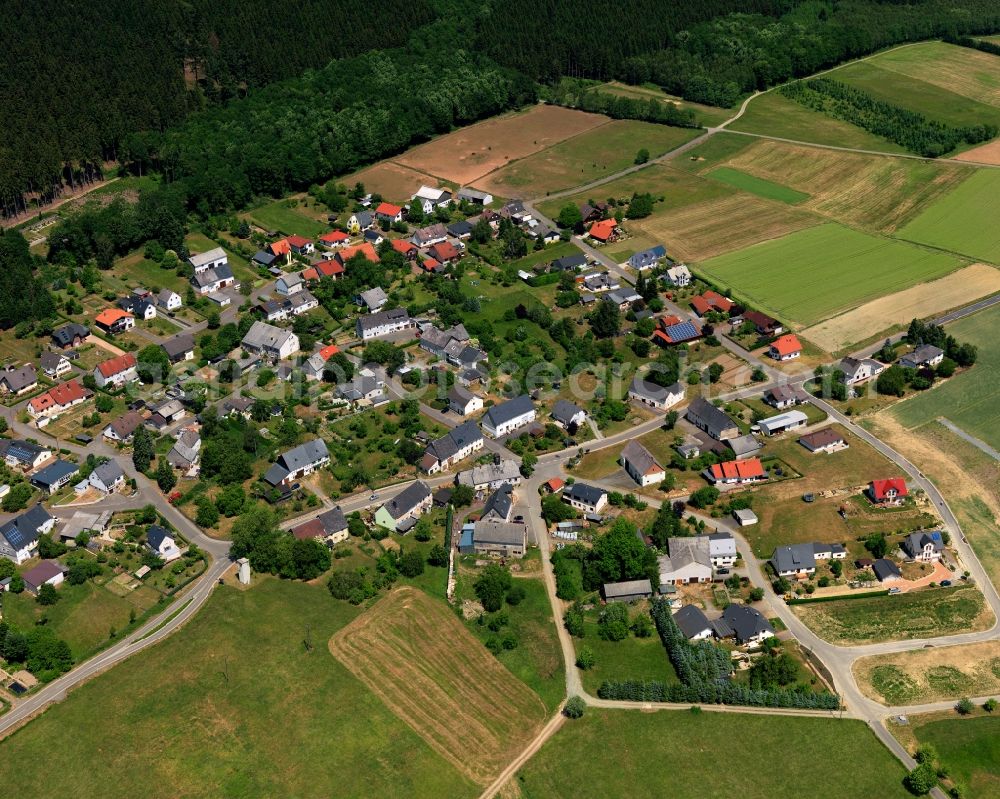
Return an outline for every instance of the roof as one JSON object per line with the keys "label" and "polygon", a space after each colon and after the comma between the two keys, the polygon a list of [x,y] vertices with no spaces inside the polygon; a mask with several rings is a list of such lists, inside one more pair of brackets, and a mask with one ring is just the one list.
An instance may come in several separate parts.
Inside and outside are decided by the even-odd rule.
{"label": "roof", "polygon": [[744,457],[760,450],[763,445],[752,435],[749,434],[736,437],[728,440],[727,443],[737,457]]}
{"label": "roof", "polygon": [[136,366],[137,362],[135,356],[130,353],[125,353],[121,355],[113,357],[99,364],[97,368],[103,377],[108,378],[126,371]]}
{"label": "roof", "polygon": [[363,332],[369,330],[381,327],[385,325],[395,323],[408,324],[410,319],[408,312],[405,308],[396,308],[388,310],[370,314],[359,317],[357,324]]}
{"label": "roof", "polygon": [[904,478],[900,477],[895,478],[881,479],[871,481],[871,487],[872,493],[876,500],[885,499],[889,491],[894,489],[897,497],[904,497],[908,495],[908,491]]}
{"label": "roof", "polygon": [[194,350],[194,340],[192,335],[187,333],[183,333],[170,338],[160,344],[162,348],[171,360]]}
{"label": "roof", "polygon": [[302,271],[301,275],[304,280],[309,281],[317,280],[321,277],[329,277],[333,278],[337,275],[344,273],[345,270],[343,265],[337,261],[333,260],[323,260],[316,263]]}
{"label": "roof", "polygon": [[173,535],[166,529],[158,525],[150,525],[147,531],[147,543],[153,550],[158,550],[166,539],[175,540]]}
{"label": "roof", "polygon": [[102,326],[109,327],[118,321],[124,318],[133,318],[133,314],[117,308],[107,308],[96,315],[95,321]]}
{"label": "roof", "polygon": [[264,266],[270,266],[276,260],[277,256],[265,250],[260,250],[253,256],[252,260],[256,263],[262,264]]}
{"label": "roof", "polygon": [[652,595],[652,587],[649,579],[634,580],[603,584],[602,589],[604,595],[606,599],[621,597],[640,595]]}
{"label": "roof", "polygon": [[775,403],[784,402],[791,400],[798,400],[800,401],[804,399],[804,394],[800,389],[790,386],[779,385],[765,390],[765,396],[770,396]]}
{"label": "roof", "polygon": [[459,473],[458,480],[459,484],[479,485],[504,481],[514,481],[520,479],[520,469],[517,461],[512,459],[506,459],[498,463],[485,464]]}
{"label": "roof", "polygon": [[52,388],[48,391],[30,400],[29,404],[37,413],[54,406],[66,406],[74,402],[84,399],[88,393],[77,380],[73,379]]}
{"label": "roof", "polygon": [[813,449],[817,449],[844,442],[846,438],[831,426],[799,437],[799,442]]}
{"label": "roof", "polygon": [[386,292],[380,287],[375,287],[359,293],[360,300],[368,307],[371,308],[381,307],[388,299]]}
{"label": "roof", "polygon": [[748,524],[755,524],[759,521],[757,515],[751,509],[738,509],[733,511],[733,516],[739,521]]}
{"label": "roof", "polygon": [[199,254],[192,254],[188,259],[191,264],[196,268],[218,260],[228,258],[225,252],[220,246]]}
{"label": "roof", "polygon": [[915,555],[922,551],[926,545],[931,544],[935,551],[939,552],[943,550],[943,539],[939,532],[935,531],[930,533],[924,532],[913,532],[906,536],[903,541],[903,545],[909,554]]}
{"label": "roof", "polygon": [[639,395],[658,402],[666,402],[669,396],[684,395],[685,391],[684,387],[678,382],[668,387],[663,387],[659,385],[645,380],[637,376],[633,379],[629,391]]}
{"label": "roof", "polygon": [[301,248],[312,242],[310,239],[295,234],[286,237],[286,241],[294,248]]}
{"label": "roof", "polygon": [[922,344],[914,349],[911,353],[904,355],[902,360],[905,360],[920,364],[926,363],[939,357],[944,355],[944,351],[936,346],[928,344]]}
{"label": "roof", "polygon": [[601,488],[582,483],[576,482],[564,488],[563,495],[564,498],[574,499],[585,504],[593,506],[597,504],[601,498],[606,496],[607,492]]}
{"label": "roof", "polygon": [[108,425],[112,430],[120,439],[127,439],[143,421],[143,417],[134,409],[123,414],[113,421]]}
{"label": "roof", "polygon": [[391,246],[398,252],[405,255],[418,249],[411,241],[404,239],[392,239],[390,242]]}
{"label": "roof", "polygon": [[363,243],[343,248],[336,253],[335,258],[343,264],[352,258],[358,255],[362,255],[370,261],[376,263],[380,261],[379,257],[373,245],[369,242],[363,242]]}
{"label": "roof", "polygon": [[668,555],[659,558],[661,573],[669,571],[675,572],[689,565],[699,565],[710,572],[712,568],[709,540],[707,536],[696,536],[692,537],[672,537],[668,539]]}
{"label": "roof", "polygon": [[771,349],[781,355],[788,355],[802,350],[801,345],[796,335],[792,334],[785,334],[776,339],[771,345]]}
{"label": "roof", "polygon": [[339,505],[319,515],[317,518],[322,524],[327,535],[329,535],[347,529],[348,523],[345,514]]}
{"label": "roof", "polygon": [[622,459],[627,461],[633,465],[640,474],[663,471],[663,467],[658,462],[648,449],[636,440],[630,440],[623,449],[621,453]]}
{"label": "roof", "polygon": [[278,460],[289,473],[309,466],[330,456],[326,443],[321,438],[316,438],[299,445],[287,451],[279,456]]}
{"label": "roof", "polygon": [[702,610],[695,605],[685,605],[673,614],[673,620],[686,638],[691,638],[712,628],[710,623]]}
{"label": "roof", "polygon": [[330,344],[321,348],[317,353],[324,361],[328,360],[334,355],[339,353],[340,351],[338,346],[334,344]]}
{"label": "roof", "polygon": [[192,278],[197,285],[201,288],[213,285],[221,281],[234,279],[234,275],[231,268],[228,264],[224,264],[196,273]]}
{"label": "roof", "polygon": [[65,569],[54,560],[45,560],[26,572],[22,576],[25,583],[31,587],[38,588],[56,576],[64,573]]}
{"label": "roof", "polygon": [[61,362],[66,361],[68,362],[64,355],[60,353],[49,351],[42,352],[40,359],[40,365],[43,371],[52,371],[56,370]]}
{"label": "roof", "polygon": [[526,535],[526,529],[525,524],[490,520],[481,520],[475,523],[473,535],[473,544],[488,544],[506,546],[524,546]]}
{"label": "roof", "polygon": [[587,263],[586,257],[581,253],[574,253],[576,254],[566,255],[554,260],[551,265],[552,269],[562,271],[572,270],[585,267]]}
{"label": "roof", "polygon": [[751,310],[743,314],[744,319],[754,324],[757,328],[766,330],[780,325],[780,322],[769,316],[759,311]]}
{"label": "roof", "polygon": [[774,416],[764,419],[759,422],[760,427],[768,431],[773,430],[779,430],[794,425],[808,423],[808,417],[804,412],[797,410],[790,410]]}
{"label": "roof", "polygon": [[430,247],[429,252],[435,259],[441,262],[458,258],[462,253],[455,245],[448,241],[436,243]]}
{"label": "roof", "polygon": [[325,528],[319,518],[315,518],[298,525],[290,530],[294,537],[302,540],[316,538],[323,538],[326,534]]}
{"label": "roof", "polygon": [[555,492],[561,490],[565,484],[565,481],[561,478],[556,477],[548,480],[545,485],[551,492]]}
{"label": "roof", "polygon": [[60,327],[53,331],[52,336],[57,342],[63,345],[70,344],[75,337],[86,338],[89,334],[89,329],[86,327],[77,323],[70,323]]}
{"label": "roof", "polygon": [[97,477],[104,485],[112,485],[125,476],[124,472],[118,463],[113,459],[99,465],[93,470],[92,475]]}
{"label": "roof", "polygon": [[663,330],[656,330],[657,337],[665,339],[667,343],[679,343],[700,337],[701,332],[692,321],[684,321],[677,324],[670,325]]}
{"label": "roof", "polygon": [[478,399],[477,395],[469,391],[461,385],[455,384],[449,391],[447,396],[449,401],[466,407],[468,403],[474,399]]}
{"label": "roof", "polygon": [[401,207],[384,201],[375,208],[375,214],[385,216],[394,217],[402,211]]}
{"label": "roof", "polygon": [[881,581],[891,577],[902,577],[901,571],[895,562],[884,558],[873,561],[872,568],[877,578]]}
{"label": "roof", "polygon": [[467,187],[463,187],[457,192],[457,196],[461,199],[463,198],[481,201],[485,201],[487,197],[491,197],[493,196],[477,189]]}
{"label": "roof", "polygon": [[774,630],[772,626],[764,616],[754,608],[745,605],[731,604],[724,610],[722,618],[733,630],[738,641],[745,641],[765,632],[773,634]]}
{"label": "roof", "polygon": [[491,514],[495,514],[506,520],[510,515],[511,510],[513,506],[513,485],[506,483],[501,486],[489,496],[484,506],[481,517],[485,518]]}
{"label": "roof", "polygon": [[79,471],[79,467],[74,463],[59,459],[37,472],[31,477],[31,481],[38,484],[49,486],[54,485],[62,481],[71,475]]}
{"label": "roof", "polygon": [[612,218],[604,220],[601,220],[593,224],[588,231],[590,236],[601,241],[606,241],[613,233],[617,225],[616,220]]}
{"label": "roof", "polygon": [[710,473],[715,480],[734,479],[745,480],[766,477],[766,473],[759,458],[752,458],[745,460],[728,461],[720,464],[713,464],[710,468]]}
{"label": "roof", "polygon": [[15,518],[0,526],[0,533],[16,551],[31,545],[38,537],[40,528],[52,518],[42,505],[38,503]]}
{"label": "roof", "polygon": [[567,425],[571,423],[574,418],[581,413],[586,413],[574,403],[560,399],[554,405],[551,414],[552,418]]}
{"label": "roof", "polygon": [[9,367],[0,372],[0,380],[6,382],[11,392],[18,392],[37,382],[37,373],[33,364],[29,363],[17,368]]}
{"label": "roof", "polygon": [[4,439],[0,439],[0,452],[3,456],[15,459],[23,463],[29,464],[34,462],[41,453],[51,451],[47,448],[35,443],[19,439],[8,440]]}
{"label": "roof", "polygon": [[816,564],[814,544],[810,543],[799,543],[791,545],[779,547],[775,549],[771,559],[771,562],[778,573],[797,572],[815,569]]}
{"label": "roof", "polygon": [[694,417],[702,421],[710,433],[716,437],[725,431],[738,426],[726,413],[703,398],[699,396],[692,401],[687,410],[688,418]]}
{"label": "roof", "polygon": [[334,230],[318,236],[319,241],[327,243],[335,243],[345,241],[349,239],[348,233],[338,230]]}
{"label": "roof", "polygon": [[431,492],[427,484],[422,481],[418,480],[408,486],[391,499],[385,502],[383,506],[392,518],[397,520],[410,513],[421,503],[431,496]]}
{"label": "roof", "polygon": [[529,396],[525,394],[493,406],[486,413],[483,419],[488,421],[491,426],[495,428],[533,411],[534,406]]}
{"label": "roof", "polygon": [[643,264],[648,264],[666,256],[666,250],[662,244],[634,254],[628,259],[634,264],[640,263]]}
{"label": "roof", "polygon": [[254,322],[242,340],[242,345],[260,349],[280,349],[293,333],[258,320]]}

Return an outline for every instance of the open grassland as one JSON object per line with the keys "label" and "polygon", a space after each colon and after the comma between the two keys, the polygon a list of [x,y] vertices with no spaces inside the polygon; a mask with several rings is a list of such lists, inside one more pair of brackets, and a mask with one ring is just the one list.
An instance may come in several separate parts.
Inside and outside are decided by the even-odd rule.
{"label": "open grassland", "polygon": [[936,280],[916,285],[894,294],[874,300],[801,331],[801,336],[813,342],[828,352],[834,353],[850,349],[850,345],[865,341],[881,332],[904,327],[914,318],[932,318],[948,310],[966,305],[1000,291],[1000,270],[990,265],[973,264]]}
{"label": "open grassland", "polygon": [[641,149],[648,150],[650,158],[655,158],[687,142],[699,134],[698,130],[673,127],[631,120],[615,120],[503,167],[487,175],[476,183],[476,187],[499,196],[529,198],[581,185],[618,172],[633,164],[636,153]]}
{"label": "open grassland", "polygon": [[958,699],[964,696],[983,696],[1000,692],[1000,640],[950,647],[938,647],[859,658],[853,665],[852,669],[859,686],[866,695],[888,706],[895,706]]}
{"label": "open grassland", "polygon": [[695,147],[689,150],[680,158],[672,160],[670,166],[676,169],[695,172],[703,172],[714,166],[725,163],[742,151],[754,144],[757,140],[753,138],[733,135],[714,135]]}
{"label": "open grassland", "polygon": [[399,203],[408,202],[414,193],[423,185],[435,187],[439,184],[437,179],[406,166],[390,161],[384,161],[342,178],[337,181],[351,188],[360,181],[368,192],[380,194],[388,201]]}
{"label": "open grassland", "polygon": [[893,596],[879,596],[800,605],[794,605],[793,610],[806,625],[822,638],[834,644],[849,645],[929,638],[988,629],[996,620],[980,591],[974,586],[962,585],[948,588],[937,588],[908,592]]}
{"label": "open grassland", "polygon": [[474,796],[478,791],[324,650],[327,638],[359,613],[357,609],[332,599],[324,587],[266,579],[251,590],[218,588],[206,607],[179,632],[72,692],[70,696],[0,744],[0,779],[12,795],[142,797],[322,797],[403,796],[408,797]]}
{"label": "open grassland", "polygon": [[933,162],[818,149],[765,140],[761,140],[741,150],[726,162],[730,167],[807,194],[808,198],[803,207],[851,226],[890,234],[937,199],[973,174],[973,168]]}
{"label": "open grassland", "polygon": [[328,230],[329,226],[302,212],[289,204],[289,200],[279,200],[252,210],[247,215],[251,222],[266,230],[272,230],[277,231],[284,235],[300,235],[310,238],[314,238]]}
{"label": "open grassland", "polygon": [[780,318],[806,325],[813,324],[846,308],[954,271],[962,264],[957,257],[923,250],[903,243],[876,237],[836,224],[825,224],[709,260],[699,265],[699,270],[716,282]]}
{"label": "open grassland", "polygon": [[996,199],[1000,194],[1000,170],[983,169],[931,205],[922,213],[898,231],[899,237],[964,254],[1000,265],[1000,227],[996,223]]}
{"label": "open grassland", "polygon": [[[753,715],[665,711],[646,713],[590,708],[582,719],[569,722],[521,769],[516,783],[525,799],[564,797],[591,799],[613,796],[669,796],[675,799],[734,796],[746,799],[767,799],[783,792],[795,793],[799,775],[809,773],[809,795],[815,799],[891,799],[908,795],[900,784],[905,771],[861,721]],[[745,769],[722,766],[725,752],[737,745],[742,763],[757,764],[757,777],[750,779]],[[849,773],[844,770],[845,763],[851,764]]]}
{"label": "open grassland", "polygon": [[1000,342],[997,337],[1000,330],[1000,306],[995,306],[948,325],[947,331],[961,342],[970,342],[978,347],[978,359],[975,365],[938,386],[907,399],[894,406],[891,414],[905,427],[914,428],[941,417],[945,417],[968,433],[1000,450],[1000,401],[997,394],[1000,389]]}
{"label": "open grassland", "polygon": [[941,761],[948,769],[951,778],[967,788],[963,795],[971,799],[1000,799],[1000,716],[981,716],[974,718],[947,718],[914,725],[913,733],[920,744],[931,744],[937,751]]}
{"label": "open grassland", "polygon": [[528,156],[578,134],[609,122],[605,116],[548,105],[536,105],[527,111],[497,117],[457,130],[414,148],[397,157],[393,161],[421,172],[463,185],[474,181],[514,160]]}
{"label": "open grassland", "polygon": [[635,86],[612,81],[597,87],[600,92],[636,99],[648,100],[653,99],[664,104],[670,104],[682,109],[689,109],[694,112],[698,123],[703,126],[714,126],[735,115],[735,110],[706,105],[688,101],[666,93],[654,86]]}
{"label": "open grassland", "polygon": [[707,173],[707,177],[764,198],[793,205],[801,203],[809,198],[809,194],[739,170],[731,167],[719,167]]}
{"label": "open grassland", "polygon": [[541,700],[494,658],[444,604],[415,589],[407,587],[395,589],[330,640],[330,651],[343,665],[369,687],[397,715],[417,732],[431,747],[472,780],[485,783],[497,775],[524,746],[544,720],[546,710]]}
{"label": "open grassland", "polygon": [[[891,153],[905,153],[905,148],[848,123],[809,109],[773,90],[751,100],[743,116],[729,126],[732,130],[810,143]],[[728,136],[725,138],[744,138],[736,136]]]}

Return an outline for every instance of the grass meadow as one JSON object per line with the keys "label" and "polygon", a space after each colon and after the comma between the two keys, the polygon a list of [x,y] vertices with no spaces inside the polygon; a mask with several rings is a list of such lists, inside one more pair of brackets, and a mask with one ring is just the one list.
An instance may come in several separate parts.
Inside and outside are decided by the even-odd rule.
{"label": "grass meadow", "polygon": [[801,203],[809,198],[809,194],[799,191],[769,180],[752,175],[730,167],[720,167],[707,173],[707,177],[764,198],[793,205]]}
{"label": "grass meadow", "polygon": [[947,767],[951,778],[967,789],[963,794],[971,799],[1000,799],[1000,716],[982,716],[974,718],[947,718],[916,725],[914,731],[917,740],[922,744],[931,744],[938,752],[941,762]]}

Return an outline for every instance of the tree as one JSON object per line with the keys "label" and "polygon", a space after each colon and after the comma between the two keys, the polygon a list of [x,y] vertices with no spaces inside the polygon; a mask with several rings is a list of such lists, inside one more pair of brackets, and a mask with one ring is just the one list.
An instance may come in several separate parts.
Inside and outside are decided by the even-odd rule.
{"label": "tree", "polygon": [[714,384],[719,382],[724,372],[724,368],[719,362],[713,362],[708,366],[709,379],[710,383]]}
{"label": "tree", "polygon": [[207,528],[214,527],[219,522],[219,512],[216,507],[208,497],[202,496],[196,500],[197,512],[195,521],[200,527]]}
{"label": "tree", "polygon": [[54,605],[60,598],[54,586],[49,583],[45,583],[38,589],[37,600],[38,604],[45,606]]}
{"label": "tree", "polygon": [[2,510],[9,513],[18,511],[25,508],[33,493],[31,486],[25,482],[19,482],[12,486],[8,494],[4,497],[0,506]]}
{"label": "tree", "polygon": [[960,699],[956,705],[957,712],[961,715],[969,715],[974,711],[975,707],[971,700],[967,697]]}
{"label": "tree", "polygon": [[440,544],[435,544],[428,550],[427,557],[427,563],[432,566],[439,567],[443,567],[448,565],[449,558],[448,551]]}
{"label": "tree", "polygon": [[158,461],[156,473],[156,481],[161,491],[165,493],[169,492],[175,487],[177,480],[172,467],[166,457],[160,457]]}
{"label": "tree", "polygon": [[645,193],[635,193],[629,204],[627,212],[628,217],[632,219],[637,219],[647,217],[651,215],[653,211],[653,198],[651,194]]}
{"label": "tree", "polygon": [[580,649],[577,655],[576,664],[580,669],[585,670],[592,668],[595,664],[595,657],[592,649],[588,646],[584,645]]}
{"label": "tree", "polygon": [[530,453],[523,453],[519,470],[522,476],[526,477],[530,477],[538,460],[537,456],[529,452]]}
{"label": "tree", "polygon": [[628,637],[629,629],[629,620],[627,606],[618,602],[607,605],[601,612],[598,623],[599,634],[603,639],[611,641],[621,641]]}
{"label": "tree", "polygon": [[221,324],[220,312],[216,309],[212,309],[207,316],[207,328],[214,330],[219,328]]}
{"label": "tree", "polygon": [[585,630],[584,615],[582,610],[575,602],[564,614],[563,622],[566,629],[573,637],[583,638],[585,634]]}
{"label": "tree", "polygon": [[574,230],[583,225],[583,219],[579,208],[576,204],[570,203],[565,203],[560,210],[556,222],[561,228]]}
{"label": "tree", "polygon": [[323,543],[313,537],[306,539],[295,539],[291,547],[292,572],[296,578],[303,580],[312,580],[329,569],[331,561],[330,549]]}
{"label": "tree", "polygon": [[384,366],[388,374],[393,374],[405,363],[406,359],[405,353],[402,349],[388,342],[380,341],[373,341],[365,347],[362,358],[366,362],[376,363]]}
{"label": "tree", "polygon": [[649,160],[650,154],[647,148],[641,148],[637,153],[634,159],[634,164],[639,165],[647,163]]}
{"label": "tree", "polygon": [[247,500],[245,491],[240,483],[232,483],[225,486],[216,499],[215,503],[216,507],[221,514],[227,517],[232,517],[238,515],[244,508]]}
{"label": "tree", "polygon": [[160,383],[167,382],[171,366],[169,358],[163,348],[158,345],[150,345],[137,352],[137,372],[141,381],[145,384]]}
{"label": "tree", "polygon": [[936,774],[933,765],[929,762],[923,762],[918,765],[903,778],[904,787],[915,795],[921,796],[926,795],[936,786],[937,782]]}
{"label": "tree", "polygon": [[621,327],[620,311],[617,305],[608,301],[599,301],[594,309],[588,317],[591,329],[598,339],[610,338],[618,335]]}
{"label": "tree", "polygon": [[759,587],[755,587],[750,590],[749,595],[749,601],[754,602],[761,601],[764,597],[764,589]]}
{"label": "tree", "polygon": [[867,536],[864,542],[864,546],[872,555],[875,559],[883,558],[888,550],[888,544],[885,535],[880,532],[874,533]]}
{"label": "tree", "polygon": [[133,452],[132,456],[133,464],[139,472],[144,473],[149,469],[154,456],[154,445],[150,432],[141,424],[135,431],[133,435]]}
{"label": "tree", "polygon": [[998,706],[998,701],[994,698],[989,698],[984,702],[983,707],[984,711],[988,713],[992,713],[996,710]]}
{"label": "tree", "polygon": [[905,393],[907,381],[905,371],[901,366],[893,365],[881,373],[877,379],[876,386],[877,390],[880,394],[902,397]]}
{"label": "tree", "polygon": [[414,549],[405,553],[399,558],[398,567],[399,571],[403,576],[411,578],[418,576],[424,572],[425,561],[423,556],[418,550]]}
{"label": "tree", "polygon": [[514,582],[506,593],[505,600],[508,605],[513,606],[519,605],[525,598],[527,594],[526,590],[522,584]]}
{"label": "tree", "polygon": [[712,505],[718,500],[720,493],[716,487],[712,486],[704,486],[695,491],[691,494],[688,501],[691,506],[699,509],[703,509]]}
{"label": "tree", "polygon": [[577,517],[577,511],[568,504],[562,500],[560,495],[556,494],[550,494],[542,499],[542,517],[550,525],[562,521],[567,521]]}
{"label": "tree", "polygon": [[586,709],[586,702],[579,696],[573,696],[567,700],[563,712],[566,717],[573,719],[581,718],[584,714]]}
{"label": "tree", "polygon": [[461,483],[452,490],[451,503],[455,508],[469,506],[474,499],[475,493],[472,487]]}
{"label": "tree", "polygon": [[38,541],[38,552],[40,557],[44,559],[53,559],[65,554],[67,550],[67,546],[60,541],[54,540],[50,534],[44,534],[39,536]]}
{"label": "tree", "polygon": [[503,603],[504,595],[511,585],[512,579],[509,571],[497,564],[489,564],[483,570],[474,584],[474,591],[487,612],[494,612],[499,611]]}
{"label": "tree", "polygon": [[653,623],[651,618],[647,613],[643,612],[637,615],[632,621],[630,628],[635,637],[640,638],[646,638],[651,637],[654,629]]}

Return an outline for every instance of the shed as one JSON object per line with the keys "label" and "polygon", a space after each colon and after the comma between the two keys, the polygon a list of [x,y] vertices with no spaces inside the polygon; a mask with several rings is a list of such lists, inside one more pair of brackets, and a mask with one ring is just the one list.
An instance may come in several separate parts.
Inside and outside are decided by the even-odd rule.
{"label": "shed", "polygon": [[755,513],[749,509],[736,509],[732,514],[739,526],[749,526],[757,524],[759,520]]}
{"label": "shed", "polygon": [[612,583],[605,583],[602,587],[602,592],[607,602],[627,602],[652,596],[652,588],[649,579],[642,579]]}

